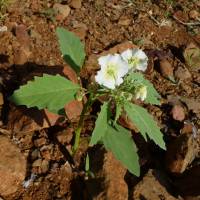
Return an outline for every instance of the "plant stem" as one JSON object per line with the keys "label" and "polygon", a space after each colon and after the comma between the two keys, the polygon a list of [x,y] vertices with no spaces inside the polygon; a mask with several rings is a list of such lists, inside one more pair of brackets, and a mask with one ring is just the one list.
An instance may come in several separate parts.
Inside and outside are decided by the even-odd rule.
{"label": "plant stem", "polygon": [[77,128],[76,127],[75,134],[75,140],[72,150],[72,154],[75,154],[79,146],[80,141],[80,137],[83,126],[85,113],[89,110],[88,109],[92,104],[93,103],[92,98],[92,94],[90,94],[89,98],[84,106],[82,111],[80,117]]}

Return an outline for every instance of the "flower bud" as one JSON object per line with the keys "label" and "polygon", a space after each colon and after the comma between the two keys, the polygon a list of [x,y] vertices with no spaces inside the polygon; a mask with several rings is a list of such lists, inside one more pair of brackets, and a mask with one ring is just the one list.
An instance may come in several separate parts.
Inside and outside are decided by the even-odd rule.
{"label": "flower bud", "polygon": [[137,99],[141,99],[143,102],[147,96],[147,86],[143,85],[141,86],[139,86],[136,90],[135,98]]}
{"label": "flower bud", "polygon": [[84,95],[84,91],[78,91],[75,96],[75,99],[78,101],[82,101],[83,98],[85,94]]}

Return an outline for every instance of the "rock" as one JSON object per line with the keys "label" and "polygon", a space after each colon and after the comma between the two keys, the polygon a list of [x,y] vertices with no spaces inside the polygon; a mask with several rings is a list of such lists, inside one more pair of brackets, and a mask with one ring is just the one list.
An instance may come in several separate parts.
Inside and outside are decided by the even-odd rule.
{"label": "rock", "polygon": [[36,147],[40,147],[46,144],[47,140],[46,138],[42,137],[34,140],[34,144]]}
{"label": "rock", "polygon": [[192,123],[184,123],[184,125],[182,129],[181,130],[181,134],[191,134],[193,131],[193,127]]}
{"label": "rock", "polygon": [[180,100],[185,103],[188,109],[193,111],[193,112],[197,114],[200,113],[200,99],[189,98],[185,97],[180,97]]}
{"label": "rock", "polygon": [[14,49],[14,63],[17,65],[22,65],[26,63],[31,54],[30,47],[30,38],[27,31],[27,27],[24,25],[17,25],[15,28],[15,32],[17,40],[18,41],[20,45],[19,49]]}
{"label": "rock", "polygon": [[73,34],[74,32],[76,36],[77,36],[82,40],[84,40],[86,36],[87,32],[87,29],[83,28],[85,27],[79,27],[81,28],[77,28],[73,30]]}
{"label": "rock", "polygon": [[80,9],[82,5],[82,0],[71,0],[70,5],[71,7],[76,9]]}
{"label": "rock", "polygon": [[199,18],[200,14],[197,10],[191,10],[189,13],[189,15],[190,19],[197,20]]}
{"label": "rock", "polygon": [[74,129],[69,127],[70,128],[65,128],[67,129],[61,132],[58,132],[56,136],[58,141],[63,145],[65,144],[69,144],[71,141],[73,137],[73,135]]}
{"label": "rock", "polygon": [[189,132],[191,133],[183,134],[179,135],[175,140],[171,142],[167,148],[166,157],[166,167],[171,173],[180,174],[184,172],[189,165],[195,158],[198,154],[199,151],[198,146],[198,140],[195,138],[194,137],[193,132]]}
{"label": "rock", "polygon": [[168,79],[172,80],[174,79],[173,70],[174,70],[172,65],[169,61],[168,59],[163,59],[161,60],[160,61],[160,71],[163,77],[164,77]]}
{"label": "rock", "polygon": [[34,161],[32,165],[33,169],[35,167],[37,167],[41,166],[42,160],[43,159],[38,159]]}
{"label": "rock", "polygon": [[200,49],[197,45],[193,43],[189,43],[184,51],[184,53],[183,54],[186,62],[191,71],[198,71],[200,68]]}
{"label": "rock", "polygon": [[137,128],[127,116],[125,113],[121,113],[123,114],[119,117],[118,122],[124,127],[129,129],[130,130],[134,131],[135,133],[139,133],[138,129]]}
{"label": "rock", "polygon": [[107,152],[104,158],[104,163],[103,168],[105,176],[106,192],[106,199],[114,199],[123,200],[128,198],[128,187],[124,179],[125,175],[127,170],[122,165],[113,155],[111,152]]}
{"label": "rock", "polygon": [[17,50],[14,50],[14,63],[17,65],[21,65],[25,64],[28,60],[29,55],[27,55],[23,48],[21,48]]}
{"label": "rock", "polygon": [[73,121],[71,120],[78,120],[81,114],[83,107],[83,106],[82,102],[75,100],[72,101],[66,105],[65,106],[65,110],[66,114],[69,119],[69,120]]}
{"label": "rock", "polygon": [[41,153],[41,157],[45,159],[46,160],[51,160],[51,157],[53,153],[53,145],[46,145],[42,147],[41,147],[40,151]]}
{"label": "rock", "polygon": [[194,113],[199,114],[200,112],[200,99],[191,98],[183,97],[185,96],[181,96],[175,95],[177,96],[172,95],[168,95],[167,98],[169,103],[173,105],[180,104],[180,103],[184,103],[188,109],[189,110],[193,111]]}
{"label": "rock", "polygon": [[35,39],[38,40],[42,39],[42,35],[37,31],[33,29],[31,29],[30,32],[30,36]]}
{"label": "rock", "polygon": [[41,172],[43,173],[47,173],[47,172],[49,168],[49,161],[44,159],[43,161],[42,159],[41,168]]}
{"label": "rock", "polygon": [[4,32],[8,31],[8,27],[6,26],[1,26],[0,28],[0,32]]}
{"label": "rock", "polygon": [[27,31],[27,27],[25,25],[21,24],[22,25],[17,25],[15,28],[15,34],[18,42],[26,48],[29,49],[30,45],[30,39]]}
{"label": "rock", "polygon": [[179,200],[177,199],[168,193],[168,188],[164,187],[169,185],[163,181],[166,180],[163,178],[164,180],[162,180],[161,174],[154,170],[149,170],[147,174],[144,177],[141,182],[140,182],[135,186],[133,191],[133,195],[132,199],[135,200],[139,200],[143,199],[148,200],[162,200],[160,199],[169,200]]}
{"label": "rock", "polygon": [[29,109],[24,107],[18,107],[12,106],[8,114],[8,125],[7,123],[8,128],[17,133],[26,133],[43,129],[43,128],[47,128],[54,125],[58,124],[59,122],[63,117],[49,112],[50,111],[44,110],[45,111],[40,111],[34,108]]}
{"label": "rock", "polygon": [[131,24],[132,20],[133,19],[126,17],[128,16],[124,16],[120,17],[120,18],[118,22],[119,25],[125,26],[129,26]]}
{"label": "rock", "polygon": [[11,194],[17,191],[18,188],[22,183],[25,178],[26,172],[26,159],[17,147],[9,141],[9,139],[0,135],[0,156],[1,154],[0,163],[0,196],[6,196]]}
{"label": "rock", "polygon": [[68,65],[64,65],[62,72],[64,75],[74,83],[78,83],[78,78],[76,72]]}
{"label": "rock", "polygon": [[33,161],[40,157],[40,151],[37,149],[36,149],[32,151],[31,156],[31,160]]}
{"label": "rock", "polygon": [[[107,199],[111,199],[122,200],[128,199],[128,187],[124,179],[124,177],[127,171],[118,160],[116,160],[111,152],[105,153],[104,155],[103,162],[103,166],[100,170],[99,163],[99,162],[102,158],[102,152],[100,151],[96,151],[94,157],[93,163],[91,165],[92,169],[90,170],[95,173],[95,179],[94,181],[91,180],[87,181],[87,186],[89,194],[93,200]],[[95,181],[95,180],[99,180],[102,182]]]}
{"label": "rock", "polygon": [[180,82],[180,87],[182,91],[185,91],[188,96],[191,94],[192,94],[193,90],[191,86],[190,85],[185,83],[186,82]]}
{"label": "rock", "polygon": [[49,161],[40,159],[38,159],[34,161],[32,165],[32,173],[37,174],[42,174],[47,172],[49,168]]}
{"label": "rock", "polygon": [[71,10],[69,6],[68,5],[64,5],[59,3],[55,3],[53,7],[53,8],[57,13],[58,11],[58,16],[57,17],[62,20],[66,19],[69,15]]}
{"label": "rock", "polygon": [[[73,178],[72,169],[69,163],[67,161],[66,163],[59,168],[60,169],[55,170],[55,172],[53,174],[52,180],[54,183],[55,184],[59,186],[59,190],[58,188],[56,196],[61,198],[55,198],[58,199],[72,199],[70,198],[71,197],[67,198],[68,195],[66,194],[71,193],[72,189],[72,185],[76,185],[74,184],[78,181],[74,180],[72,180]],[[76,194],[79,190],[79,188],[76,188],[74,191]]]}
{"label": "rock", "polygon": [[44,112],[43,110],[45,117],[43,120],[44,124],[43,122],[43,126],[44,126],[48,127],[53,126],[57,124],[61,121],[63,121],[63,117],[54,113],[51,112],[46,109],[44,109]]}
{"label": "rock", "polygon": [[185,113],[184,108],[180,105],[174,105],[171,112],[172,114],[173,119],[179,121],[183,121],[185,118]]}
{"label": "rock", "polygon": [[192,76],[188,69],[186,68],[178,67],[178,68],[175,72],[175,77],[178,78],[178,79],[183,81],[184,80],[191,79],[192,77]]}

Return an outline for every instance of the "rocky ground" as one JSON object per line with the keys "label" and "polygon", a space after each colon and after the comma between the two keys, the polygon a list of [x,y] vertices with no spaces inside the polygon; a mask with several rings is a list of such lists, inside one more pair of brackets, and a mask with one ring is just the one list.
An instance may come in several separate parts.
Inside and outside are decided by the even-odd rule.
{"label": "rocky ground", "polygon": [[[200,1],[196,0],[134,0],[70,0],[65,1],[59,0],[11,0],[9,4],[1,8],[0,19],[0,153],[0,200],[47,200],[51,199],[62,200],[68,199],[79,200],[127,200],[196,200],[200,199],[200,41]],[[163,151],[151,142],[147,143],[141,138],[133,126],[122,119],[120,123],[131,129],[139,150],[141,170],[141,177],[136,177],[129,173],[113,156],[110,152],[106,152],[100,145],[89,150],[91,156],[91,170],[95,176],[88,176],[84,169],[84,161],[88,144],[88,139],[94,127],[94,119],[88,115],[82,135],[81,145],[73,161],[68,152],[72,145],[74,129],[82,109],[82,103],[73,102],[65,108],[68,119],[50,113],[46,110],[42,111],[16,106],[9,102],[8,98],[16,88],[30,80],[33,76],[45,73],[54,74],[59,73],[77,83],[77,78],[74,72],[63,61],[59,49],[55,31],[57,26],[62,26],[75,33],[85,43],[87,58],[81,77],[89,80],[95,73],[98,68],[96,58],[100,55],[110,52],[117,52],[130,46],[131,42],[144,50],[149,58],[148,69],[144,74],[154,85],[163,98],[161,106],[145,106],[158,122],[164,135],[167,146],[167,151]],[[93,113],[98,111],[99,105],[95,104],[92,109]]]}

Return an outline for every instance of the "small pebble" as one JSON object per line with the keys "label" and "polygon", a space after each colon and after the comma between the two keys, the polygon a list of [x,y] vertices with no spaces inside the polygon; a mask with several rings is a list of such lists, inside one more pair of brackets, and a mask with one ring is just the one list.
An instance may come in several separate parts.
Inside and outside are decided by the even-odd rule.
{"label": "small pebble", "polygon": [[40,150],[42,158],[46,159],[47,160],[51,160],[51,156],[53,149],[52,145],[47,145],[49,146],[46,145],[44,146],[40,149]]}
{"label": "small pebble", "polygon": [[132,19],[125,17],[122,16],[119,20],[118,23],[119,25],[124,26],[129,26],[131,24],[132,20]]}
{"label": "small pebble", "polygon": [[69,6],[68,5],[58,4],[60,3],[55,3],[53,7],[54,10],[58,12],[58,16],[57,17],[62,20],[66,19],[69,15],[71,10]]}
{"label": "small pebble", "polygon": [[180,105],[174,105],[171,112],[172,112],[172,115],[173,119],[179,121],[183,121],[185,118],[185,113],[184,108]]}
{"label": "small pebble", "polygon": [[180,80],[190,79],[192,76],[188,69],[180,67],[178,67],[178,68],[175,72],[175,77],[179,79]]}
{"label": "small pebble", "polygon": [[192,93],[192,88],[188,85],[186,83],[182,82],[180,85],[183,90],[189,95]]}
{"label": "small pebble", "polygon": [[191,10],[189,13],[190,20],[191,19],[196,20],[196,18],[197,20],[200,15],[200,13],[199,12],[195,10]]}
{"label": "small pebble", "polygon": [[72,0],[70,3],[70,5],[71,7],[76,9],[80,9],[82,5],[82,0]]}
{"label": "small pebble", "polygon": [[170,80],[173,79],[173,70],[174,70],[172,65],[167,59],[163,59],[161,60],[160,61],[160,71],[163,77],[170,79]]}
{"label": "small pebble", "polygon": [[40,153],[38,149],[36,149],[32,151],[31,156],[31,160],[33,161],[40,157]]}
{"label": "small pebble", "polygon": [[40,159],[39,159],[35,161],[34,162],[32,165],[32,169],[33,167],[32,172],[32,173],[39,174],[46,173],[48,171],[49,167],[49,161]]}
{"label": "small pebble", "polygon": [[49,168],[49,161],[45,160],[43,160],[41,164],[41,172],[43,173],[47,173],[47,172]]}
{"label": "small pebble", "polygon": [[7,26],[4,26],[0,27],[0,32],[7,32],[8,30]]}
{"label": "small pebble", "polygon": [[34,144],[36,147],[40,147],[46,144],[47,140],[46,142],[46,138],[42,137],[43,138],[39,138],[35,140],[34,139]]}

